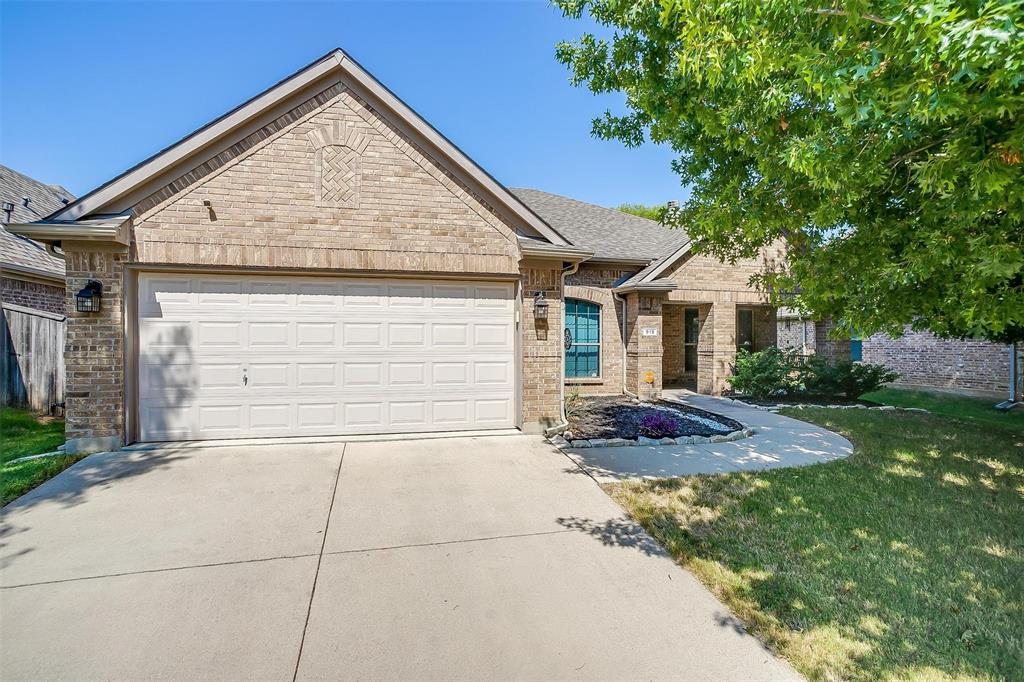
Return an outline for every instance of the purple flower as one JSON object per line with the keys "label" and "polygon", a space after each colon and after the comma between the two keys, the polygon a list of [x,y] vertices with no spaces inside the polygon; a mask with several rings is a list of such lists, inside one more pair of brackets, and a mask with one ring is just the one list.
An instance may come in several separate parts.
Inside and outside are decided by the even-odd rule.
{"label": "purple flower", "polygon": [[641,434],[650,438],[661,438],[670,436],[680,428],[680,423],[678,419],[668,413],[660,411],[656,411],[645,415],[641,418],[640,429]]}

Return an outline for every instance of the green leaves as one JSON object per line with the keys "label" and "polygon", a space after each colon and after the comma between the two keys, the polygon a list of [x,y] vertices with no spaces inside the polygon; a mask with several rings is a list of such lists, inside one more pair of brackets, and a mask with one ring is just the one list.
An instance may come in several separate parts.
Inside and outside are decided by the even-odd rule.
{"label": "green leaves", "polygon": [[698,240],[702,249],[726,260],[751,254],[783,237],[790,245],[789,269],[759,278],[777,294],[800,284],[799,304],[821,315],[831,315],[858,331],[897,330],[906,322],[943,334],[1006,338],[1007,331],[1024,327],[1024,282],[1019,255],[1024,249],[1024,4],[995,0],[974,6],[952,1],[850,0],[842,3],[781,0],[600,0],[563,2],[558,3],[570,17],[586,12],[616,32],[608,41],[587,35],[558,47],[557,58],[570,68],[573,82],[597,92],[624,92],[629,112],[621,116],[608,114],[594,122],[594,134],[635,146],[648,137],[672,146],[678,156],[672,167],[693,193],[676,221]]}

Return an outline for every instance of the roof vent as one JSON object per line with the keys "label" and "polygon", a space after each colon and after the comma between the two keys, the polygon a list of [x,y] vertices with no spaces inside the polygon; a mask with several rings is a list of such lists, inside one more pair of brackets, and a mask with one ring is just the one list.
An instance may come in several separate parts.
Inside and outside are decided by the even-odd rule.
{"label": "roof vent", "polygon": [[30,202],[30,198],[27,196],[23,196],[22,199],[22,203],[24,207],[28,207]]}
{"label": "roof vent", "polygon": [[70,199],[67,198],[62,196],[61,201],[63,205],[67,205],[70,203]]}

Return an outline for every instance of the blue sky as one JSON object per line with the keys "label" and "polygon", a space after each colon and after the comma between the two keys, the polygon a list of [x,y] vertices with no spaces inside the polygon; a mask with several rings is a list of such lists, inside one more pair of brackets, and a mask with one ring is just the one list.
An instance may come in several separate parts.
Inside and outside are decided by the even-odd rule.
{"label": "blue sky", "polygon": [[340,46],[504,184],[539,188],[607,206],[627,202],[660,203],[685,195],[670,167],[671,149],[651,145],[633,150],[590,136],[590,120],[607,108],[621,109],[621,96],[597,96],[569,84],[567,70],[553,59],[556,42],[576,37],[592,25],[566,19],[546,2],[371,3],[173,2],[1,2],[0,10],[0,162],[43,181],[61,184],[79,196],[223,113],[335,47]]}

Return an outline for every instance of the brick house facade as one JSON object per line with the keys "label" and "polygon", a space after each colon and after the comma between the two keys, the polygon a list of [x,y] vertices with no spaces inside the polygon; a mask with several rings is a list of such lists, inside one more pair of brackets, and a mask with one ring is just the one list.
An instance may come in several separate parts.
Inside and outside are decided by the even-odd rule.
{"label": "brick house facade", "polygon": [[[908,324],[902,337],[895,338],[881,332],[858,340],[834,337],[832,320],[816,321],[785,307],[778,312],[778,346],[806,354],[821,354],[832,360],[848,360],[854,357],[852,346],[860,341],[860,361],[884,365],[900,374],[894,385],[909,388],[931,390],[944,390],[990,398],[1006,398],[1010,393],[1011,346],[982,340],[962,339],[941,339],[926,331],[913,331]],[[1018,366],[1024,366],[1024,358],[1018,358]],[[1018,357],[1024,349],[1017,348]],[[1023,389],[1018,387],[1018,396]]]}
{"label": "brick house facade", "polygon": [[[22,234],[62,246],[67,256],[67,289],[73,293],[93,279],[103,284],[101,312],[69,312],[67,348],[67,433],[70,451],[110,449],[135,440],[205,438],[260,435],[280,417],[284,435],[414,431],[402,417],[417,408],[431,412],[425,431],[512,426],[531,432],[561,424],[563,391],[658,396],[666,380],[690,379],[701,392],[722,392],[742,334],[758,348],[775,343],[774,313],[749,277],[782,250],[767,250],[760,259],[729,266],[691,252],[688,235],[630,215],[541,192],[503,188],[339,49],[240,107],[46,219],[12,226]],[[588,377],[566,377],[566,358],[581,346],[567,337],[567,300],[594,312],[599,361]],[[690,368],[685,368],[680,316],[688,307],[700,311]],[[303,366],[323,368],[304,375],[316,400],[305,400],[296,374]],[[470,405],[460,426],[441,419],[458,403]],[[426,318],[404,313],[412,303],[438,312]],[[277,328],[282,352],[261,351]],[[327,305],[335,312],[317,317],[306,305]],[[423,383],[408,384],[399,371],[419,373]],[[442,297],[408,299],[410,289]],[[357,304],[382,313],[345,312]],[[274,377],[282,389],[259,393]],[[415,326],[427,332],[409,344]],[[385,315],[374,328],[366,315]]]}

